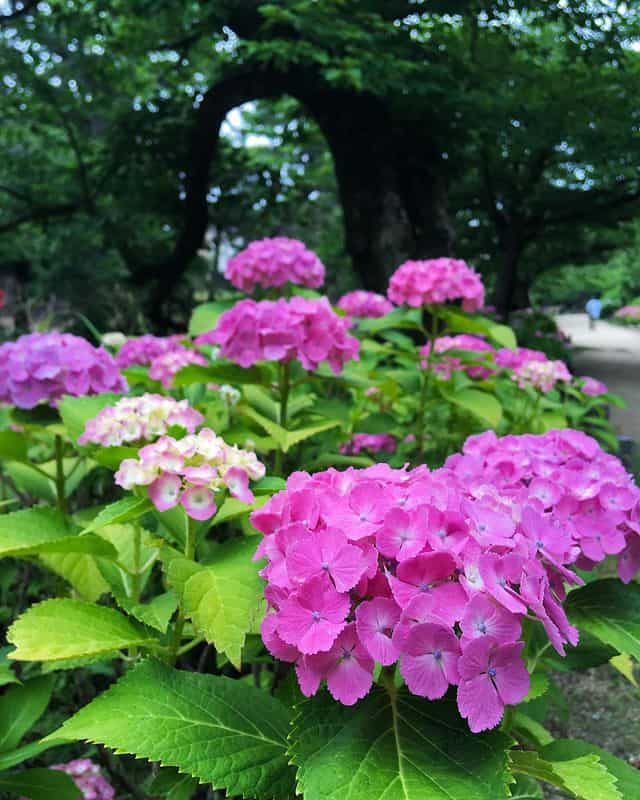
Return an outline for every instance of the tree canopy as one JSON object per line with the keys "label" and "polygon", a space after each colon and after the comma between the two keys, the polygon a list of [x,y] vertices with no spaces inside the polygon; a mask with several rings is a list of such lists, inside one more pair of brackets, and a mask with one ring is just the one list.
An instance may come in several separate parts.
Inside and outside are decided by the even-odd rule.
{"label": "tree canopy", "polygon": [[602,0],[401,2],[394,0],[281,0],[219,0],[215,2],[63,0],[23,2],[5,5],[0,24],[0,57],[3,66],[0,183],[0,270],[13,276],[26,293],[61,297],[99,322],[132,328],[141,312],[180,325],[190,293],[213,286],[220,257],[253,238],[281,233],[302,237],[327,261],[333,289],[357,285],[383,290],[389,274],[403,258],[461,254],[486,273],[503,313],[526,296],[526,288],[542,271],[563,263],[589,262],[627,241],[624,222],[637,216],[640,205],[639,131],[640,13],[634,6]]}

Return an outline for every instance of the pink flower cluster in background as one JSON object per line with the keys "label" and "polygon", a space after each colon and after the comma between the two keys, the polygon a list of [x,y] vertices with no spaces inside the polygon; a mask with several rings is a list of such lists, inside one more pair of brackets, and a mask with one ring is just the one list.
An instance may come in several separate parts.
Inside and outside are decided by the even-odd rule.
{"label": "pink flower cluster in background", "polygon": [[179,345],[157,356],[152,361],[149,370],[149,377],[162,383],[163,388],[168,389],[172,387],[175,376],[180,370],[189,365],[207,366],[208,362],[201,352]]}
{"label": "pink flower cluster in background", "polygon": [[444,468],[430,473],[425,466],[406,472],[381,463],[367,469],[291,474],[286,488],[251,516],[253,525],[265,535],[255,557],[268,559],[262,574],[268,583],[265,593],[269,609],[262,625],[262,639],[275,658],[295,663],[301,691],[309,697],[325,680],[332,697],[349,706],[367,694],[372,685],[374,662],[389,666],[397,662],[409,691],[432,700],[442,697],[451,685],[457,686],[458,708],[474,733],[498,725],[505,705],[519,703],[528,692],[529,678],[522,656],[521,626],[525,616],[537,618],[558,653],[578,642],[578,632],[569,622],[563,608],[566,583],[582,583],[572,567],[589,568],[609,554],[620,554],[620,575],[627,581],[640,566],[638,511],[639,492],[619,461],[603,452],[593,438],[568,429],[539,436],[511,436],[498,439],[492,431],[467,440],[463,453],[450,458]]}
{"label": "pink flower cluster in background", "polygon": [[411,307],[420,307],[426,305],[437,305],[452,301],[461,300],[463,310],[470,312],[483,308],[485,289],[480,275],[467,265],[464,261],[450,258],[435,258],[437,259],[404,262],[391,277],[387,293],[390,300],[397,305],[405,304]]}
{"label": "pink flower cluster in background", "polygon": [[[494,348],[481,337],[469,334],[461,334],[452,336],[441,336],[435,340],[435,353],[439,355],[445,353],[449,350],[460,350],[470,352],[494,352]],[[446,380],[450,379],[453,370],[463,370],[472,378],[485,379],[493,374],[493,370],[489,366],[478,364],[470,364],[455,356],[446,356],[434,361],[433,368],[438,374]],[[429,342],[420,349],[420,355],[426,359],[420,362],[423,369],[427,368],[427,358],[431,349],[431,343]]]}
{"label": "pink flower cluster in background", "polygon": [[588,376],[584,376],[579,380],[583,381],[581,388],[582,393],[591,396],[598,396],[608,392],[608,387],[602,382],[594,378]]}
{"label": "pink flower cluster in background", "polygon": [[280,287],[288,282],[310,288],[317,288],[323,284],[325,276],[325,268],[316,254],[306,248],[303,242],[285,237],[276,237],[253,241],[243,250],[229,260],[226,267],[225,276],[235,287],[246,292],[252,292],[257,285],[265,288]]}
{"label": "pink flower cluster in background", "polygon": [[22,335],[16,341],[0,344],[0,402],[9,403],[21,408],[30,409],[43,401],[55,406],[58,400],[65,394],[77,396],[110,392],[126,392],[128,387],[112,356],[102,348],[92,346],[87,340],[67,333],[51,332]]}
{"label": "pink flower cluster in background", "polygon": [[190,434],[179,440],[167,435],[140,449],[137,459],[124,459],[115,475],[116,484],[127,490],[131,490],[138,486],[147,486],[149,497],[159,511],[165,511],[179,504],[183,506],[188,516],[198,520],[210,519],[217,511],[215,494],[226,488],[232,496],[247,504],[253,502],[254,496],[249,487],[249,481],[264,478],[265,468],[253,452],[247,451],[229,445],[207,427],[196,434]]}
{"label": "pink flower cluster in background", "polygon": [[172,426],[180,426],[191,434],[204,420],[203,414],[190,407],[187,400],[178,401],[171,397],[148,393],[138,397],[124,397],[113,406],[104,408],[96,417],[88,421],[78,443],[82,445],[90,443],[98,444],[106,447],[124,445],[128,443],[154,439],[167,433]]}
{"label": "pink flower cluster in background", "polygon": [[542,351],[519,347],[514,350],[503,348],[497,351],[494,358],[497,365],[512,371],[512,377],[519,387],[531,386],[545,393],[551,391],[558,381],[569,382],[573,379],[565,362],[558,360],[550,361]]}
{"label": "pink flower cluster in background", "polygon": [[393,435],[385,433],[378,434],[362,433],[355,433],[352,437],[349,442],[345,443],[340,446],[340,453],[347,455],[356,455],[364,450],[374,454],[383,452],[388,453],[394,453],[397,445],[395,437]]}
{"label": "pink flower cluster in background", "polygon": [[393,310],[393,304],[382,295],[373,292],[361,290],[356,290],[347,293],[340,298],[336,306],[348,314],[356,317],[367,318],[376,318],[384,316]]}
{"label": "pink flower cluster in background", "polygon": [[261,360],[280,361],[285,362],[298,359],[306,370],[315,370],[322,361],[328,362],[334,373],[340,373],[345,362],[358,358],[359,341],[348,334],[349,320],[336,314],[326,298],[308,299],[296,296],[289,300],[265,301],[257,302],[251,299],[242,300],[221,315],[215,329],[196,338],[196,344],[208,343],[220,345],[220,355],[246,368]]}
{"label": "pink flower cluster in background", "polygon": [[633,321],[640,321],[640,305],[629,305],[622,307],[615,312],[614,316],[620,318],[625,318],[629,319]]}
{"label": "pink flower cluster in background", "polygon": [[[108,781],[101,773],[99,767],[89,759],[76,759],[67,763],[52,765],[50,769],[63,772],[70,776],[82,794],[83,800],[112,800],[115,796],[115,790]],[[27,798],[21,798],[21,800],[27,800]]]}
{"label": "pink flower cluster in background", "polygon": [[513,370],[517,369],[527,363],[533,361],[546,362],[548,359],[545,353],[541,351],[518,346],[516,349],[502,348],[496,351],[494,359],[497,366]]}
{"label": "pink flower cluster in background", "polygon": [[120,368],[126,368],[135,365],[149,365],[155,358],[180,346],[181,341],[186,337],[182,335],[176,335],[164,337],[158,337],[150,334],[147,334],[127,340],[122,346],[116,355],[116,362]]}

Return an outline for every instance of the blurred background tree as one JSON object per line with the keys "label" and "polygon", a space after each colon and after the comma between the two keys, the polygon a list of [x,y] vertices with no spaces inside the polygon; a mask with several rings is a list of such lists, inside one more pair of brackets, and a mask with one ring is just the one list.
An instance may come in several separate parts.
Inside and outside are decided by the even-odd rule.
{"label": "blurred background tree", "polygon": [[21,325],[62,315],[70,325],[79,311],[99,326],[134,331],[151,321],[158,327],[183,327],[192,300],[224,285],[218,271],[230,254],[255,237],[284,234],[304,239],[328,265],[331,295],[355,286],[384,290],[389,273],[406,257],[462,255],[484,272],[502,314],[530,302],[530,288],[556,285],[544,275],[578,276],[612,271],[621,278],[612,291],[623,301],[640,292],[636,217],[640,216],[640,50],[640,13],[636,4],[599,0],[446,0],[431,2],[388,0],[215,0],[205,3],[186,0],[0,0],[0,115],[0,280],[23,310]]}

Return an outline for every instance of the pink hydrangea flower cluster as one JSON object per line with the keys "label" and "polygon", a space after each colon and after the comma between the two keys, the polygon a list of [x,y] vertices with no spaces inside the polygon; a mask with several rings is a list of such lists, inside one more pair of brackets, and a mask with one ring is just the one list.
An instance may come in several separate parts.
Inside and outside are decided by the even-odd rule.
{"label": "pink hydrangea flower cluster", "polygon": [[349,441],[340,446],[340,453],[347,455],[356,455],[363,451],[367,451],[374,454],[382,452],[389,453],[394,453],[397,445],[395,437],[393,435],[385,433],[379,434],[359,433],[355,433]]}
{"label": "pink hydrangea flower cluster", "polygon": [[224,276],[237,288],[251,293],[257,285],[265,288],[280,287],[288,282],[310,288],[317,288],[323,284],[325,276],[325,268],[316,254],[308,249],[301,241],[284,237],[275,237],[255,241],[228,261]]}
{"label": "pink hydrangea flower cluster", "polygon": [[149,365],[157,357],[179,346],[185,335],[176,335],[164,337],[159,337],[149,334],[126,340],[116,355],[116,362],[120,368],[126,368],[135,365]]}
{"label": "pink hydrangea flower cluster", "polygon": [[210,519],[216,512],[217,507],[215,494],[225,489],[234,497],[245,503],[252,503],[255,497],[249,487],[249,480],[258,480],[265,476],[265,468],[254,453],[231,446],[209,429],[205,428],[196,434],[190,434],[179,440],[169,436],[163,436],[155,442],[141,448],[136,459],[124,459],[115,475],[116,484],[127,490],[131,490],[138,486],[147,486],[149,497],[159,511],[165,511],[181,504],[189,517],[198,520]]}
{"label": "pink hydrangea flower cluster", "polygon": [[571,382],[572,377],[565,363],[561,360],[547,361],[528,361],[514,370],[512,377],[521,389],[528,385],[538,389],[544,393],[550,392],[554,387],[558,381],[567,382]]}
{"label": "pink hydrangea flower cluster", "polygon": [[168,390],[172,387],[175,376],[180,370],[189,365],[193,365],[206,366],[208,362],[201,352],[180,345],[174,347],[166,352],[155,357],[151,363],[149,370],[149,378],[160,381],[163,387]]}
{"label": "pink hydrangea flower cluster", "polygon": [[591,396],[598,396],[608,392],[608,387],[602,382],[592,377],[584,376],[580,379],[582,382],[581,389],[582,393]]}
{"label": "pink hydrangea flower cluster", "polygon": [[622,307],[615,312],[614,316],[620,318],[624,318],[629,319],[633,321],[640,321],[640,305],[629,305]]}
{"label": "pink hydrangea flower cluster", "polygon": [[[435,354],[445,354],[448,350],[459,350],[471,352],[494,352],[494,348],[481,337],[468,334],[460,334],[452,336],[441,336],[435,340]],[[485,379],[493,374],[493,370],[488,366],[481,364],[470,364],[455,356],[446,356],[433,362],[433,368],[440,376],[447,380],[451,378],[452,370],[463,370],[472,378]],[[427,368],[427,358],[431,350],[431,343],[429,342],[420,349],[420,355],[426,359],[420,362],[423,369]]]}
{"label": "pink hydrangea flower cluster", "polygon": [[373,682],[374,661],[386,666],[396,662],[410,692],[434,700],[443,696],[451,685],[457,686],[458,708],[474,733],[497,726],[505,705],[519,703],[527,693],[530,679],[522,657],[521,627],[525,616],[536,616],[557,652],[579,640],[563,609],[566,583],[582,583],[572,566],[589,567],[609,553],[621,553],[621,574],[628,578],[640,564],[638,492],[618,460],[605,454],[593,439],[576,431],[555,431],[544,435],[498,438],[491,432],[467,440],[464,453],[451,458],[443,468],[431,473],[423,466],[408,472],[380,464],[365,469],[291,474],[285,489],[252,515],[252,524],[265,535],[255,557],[268,559],[261,573],[268,583],[265,593],[269,608],[260,632],[266,645],[275,658],[294,663],[302,692],[308,696],[314,694],[324,680],[333,698],[349,706],[367,694]]}
{"label": "pink hydrangea flower cluster", "polygon": [[242,300],[221,315],[215,329],[196,338],[196,344],[208,343],[220,345],[220,355],[246,368],[261,360],[282,361],[298,360],[306,370],[315,370],[322,361],[328,362],[334,373],[340,373],[346,361],[358,358],[359,341],[348,334],[350,319],[336,315],[326,298],[308,299],[296,296],[289,300],[265,301],[257,302],[251,299]]}
{"label": "pink hydrangea flower cluster", "polygon": [[107,447],[118,446],[145,440],[151,440],[166,434],[171,426],[180,426],[191,434],[204,420],[203,414],[190,407],[187,400],[178,401],[171,397],[148,393],[138,397],[124,397],[113,406],[106,407],[94,418],[88,421],[78,443],[82,445],[92,443]]}
{"label": "pink hydrangea flower cluster", "polygon": [[367,318],[376,318],[384,316],[393,310],[393,304],[382,295],[373,292],[361,290],[356,290],[345,294],[338,300],[337,307],[344,311],[348,314],[356,317]]}
{"label": "pink hydrangea flower cluster", "polygon": [[450,258],[438,258],[436,259],[404,262],[391,277],[387,293],[390,300],[397,305],[405,304],[411,307],[420,307],[426,305],[437,305],[452,301],[461,300],[463,310],[473,312],[483,308],[485,291],[481,276],[463,261]]}
{"label": "pink hydrangea flower cluster", "polygon": [[108,392],[125,392],[128,388],[112,356],[104,348],[92,346],[87,340],[67,333],[51,332],[22,335],[16,341],[0,344],[0,402],[9,403],[21,408],[30,409],[42,401],[54,406],[64,394],[78,396]]}
{"label": "pink hydrangea flower cluster", "polygon": [[[102,774],[99,767],[89,759],[76,759],[67,763],[52,765],[51,769],[63,772],[70,776],[82,794],[83,800],[113,800],[116,791]],[[27,800],[25,797],[20,800]]]}
{"label": "pink hydrangea flower cluster", "polygon": [[501,348],[495,352],[494,358],[496,365],[500,367],[513,370],[517,369],[527,363],[533,361],[546,362],[548,359],[545,353],[541,351],[522,347],[518,347],[514,349]]}

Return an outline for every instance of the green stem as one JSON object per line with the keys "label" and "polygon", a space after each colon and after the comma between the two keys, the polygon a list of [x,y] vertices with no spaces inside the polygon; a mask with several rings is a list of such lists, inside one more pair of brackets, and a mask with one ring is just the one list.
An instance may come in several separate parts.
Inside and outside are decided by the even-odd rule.
{"label": "green stem", "polygon": [[141,553],[141,530],[138,523],[134,523],[133,553],[133,560],[134,564],[133,569],[131,591],[131,598],[136,603],[140,602],[141,580],[141,571],[140,567]]}
{"label": "green stem", "polygon": [[427,336],[427,342],[429,349],[427,356],[426,366],[424,369],[420,368],[420,391],[418,412],[416,422],[416,442],[417,446],[416,455],[416,466],[422,463],[424,459],[424,444],[426,413],[426,407],[432,376],[432,362],[435,350],[435,344],[438,334],[438,318],[433,308],[430,308],[431,316],[431,329]]}
{"label": "green stem", "polygon": [[[169,663],[174,665],[180,652],[183,632],[186,620],[186,613],[182,602],[180,602],[178,609],[178,613],[175,624],[171,643],[169,648],[168,659]],[[187,517],[187,525],[185,533],[185,538],[184,553],[185,557],[191,560],[195,559],[196,541],[195,522],[191,517]]]}
{"label": "green stem", "polygon": [[65,480],[63,454],[63,441],[60,435],[56,433],[55,440],[56,482],[57,505],[62,514],[67,514],[67,509],[65,491]]}
{"label": "green stem", "polygon": [[[289,362],[280,363],[279,378],[279,396],[280,400],[279,419],[279,423],[281,427],[286,429],[287,421],[288,402],[290,389],[290,367]],[[276,451],[275,468],[275,472],[278,476],[283,474],[284,460],[284,451],[280,448]]]}

